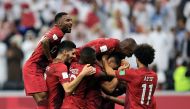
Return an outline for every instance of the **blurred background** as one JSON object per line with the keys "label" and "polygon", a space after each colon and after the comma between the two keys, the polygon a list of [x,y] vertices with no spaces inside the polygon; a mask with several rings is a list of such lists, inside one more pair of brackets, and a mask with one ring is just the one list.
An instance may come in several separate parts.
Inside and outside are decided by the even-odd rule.
{"label": "blurred background", "polygon": [[[187,92],[190,91],[190,0],[0,0],[0,75],[0,98],[7,95],[13,96],[17,95],[20,96],[24,96],[22,76],[21,68],[23,64],[33,51],[41,36],[51,28],[56,13],[63,11],[67,12],[72,16],[73,22],[73,26],[71,34],[67,34],[64,38],[65,39],[74,41],[78,47],[91,40],[101,37],[116,38],[120,40],[131,37],[135,39],[138,44],[143,43],[149,43],[156,49],[155,60],[151,66],[158,74],[158,82],[157,95],[171,95],[167,91],[172,91],[172,95],[175,95],[175,92],[179,95],[186,93],[185,96],[190,96]],[[130,61],[132,66],[135,67],[135,62],[133,58]]]}

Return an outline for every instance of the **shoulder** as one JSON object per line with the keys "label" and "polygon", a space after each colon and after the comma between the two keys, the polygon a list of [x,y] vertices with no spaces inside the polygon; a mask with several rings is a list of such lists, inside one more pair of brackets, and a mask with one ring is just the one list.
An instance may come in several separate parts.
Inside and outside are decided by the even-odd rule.
{"label": "shoulder", "polygon": [[45,36],[49,36],[50,37],[51,36],[55,39],[59,37],[59,36],[63,36],[64,35],[62,31],[56,26],[53,26],[49,31],[45,33]]}
{"label": "shoulder", "polygon": [[67,66],[63,63],[57,63],[53,64],[54,69],[56,69],[56,71],[67,71]]}

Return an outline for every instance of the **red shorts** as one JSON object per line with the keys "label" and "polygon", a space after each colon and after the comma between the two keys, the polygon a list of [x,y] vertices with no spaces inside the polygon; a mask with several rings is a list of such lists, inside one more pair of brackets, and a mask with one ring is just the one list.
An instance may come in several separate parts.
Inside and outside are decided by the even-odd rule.
{"label": "red shorts", "polygon": [[86,109],[85,106],[86,108],[85,101],[86,100],[78,98],[70,96],[68,96],[64,98],[63,103],[61,107],[61,109]]}
{"label": "red shorts", "polygon": [[24,66],[22,70],[23,74],[24,85],[25,89],[26,95],[31,95],[33,93],[42,92],[46,92],[48,90],[47,87],[46,82],[44,78],[44,68],[40,68],[42,69],[36,67],[37,65],[35,64],[33,64],[29,66],[25,65]]}

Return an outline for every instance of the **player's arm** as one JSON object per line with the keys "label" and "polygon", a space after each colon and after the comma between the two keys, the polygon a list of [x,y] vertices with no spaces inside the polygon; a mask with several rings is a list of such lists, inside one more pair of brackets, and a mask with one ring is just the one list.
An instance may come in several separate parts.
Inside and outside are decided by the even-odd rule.
{"label": "player's arm", "polygon": [[50,40],[46,37],[44,37],[42,41],[41,40],[43,50],[45,55],[46,56],[48,60],[52,61],[52,58],[50,52]]}
{"label": "player's arm", "polygon": [[[107,55],[103,55],[105,56],[102,56],[103,65],[107,74],[107,75],[111,76],[116,77],[116,73],[115,75],[116,70],[114,70],[110,67],[108,63],[108,58],[107,60],[108,56]],[[128,69],[130,65],[129,64],[125,64],[121,66],[120,66],[118,70],[121,70]]]}
{"label": "player's arm", "polygon": [[83,69],[77,77],[71,82],[67,82],[62,84],[63,87],[66,93],[72,93],[75,88],[76,88],[83,78],[83,77],[94,74],[96,72],[93,71],[93,67],[88,64],[86,65],[85,65]]}
{"label": "player's arm", "polygon": [[108,58],[107,60],[108,56],[107,55],[103,55],[105,56],[102,56],[102,59],[103,65],[107,74],[107,75],[111,76],[115,76],[113,77],[117,76],[115,74],[115,70],[114,70],[110,67],[108,63]]}
{"label": "player's arm", "polygon": [[110,81],[104,81],[101,85],[102,89],[107,92],[110,93],[112,93],[114,91],[118,84],[118,82],[117,78],[114,78]]}
{"label": "player's arm", "polygon": [[124,99],[120,99],[116,97],[108,95],[104,93],[102,93],[102,96],[106,99],[113,101],[113,102],[123,106],[125,105],[125,100]]}

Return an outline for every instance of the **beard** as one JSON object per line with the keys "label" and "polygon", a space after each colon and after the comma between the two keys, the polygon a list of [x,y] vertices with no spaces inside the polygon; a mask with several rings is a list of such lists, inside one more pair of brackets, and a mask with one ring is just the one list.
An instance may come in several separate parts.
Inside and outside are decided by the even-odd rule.
{"label": "beard", "polygon": [[71,33],[71,29],[72,28],[66,27],[62,29],[62,32],[65,33]]}

